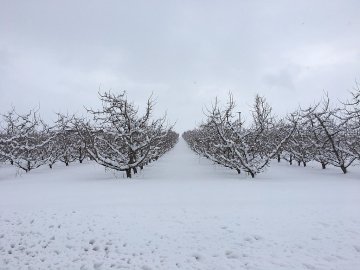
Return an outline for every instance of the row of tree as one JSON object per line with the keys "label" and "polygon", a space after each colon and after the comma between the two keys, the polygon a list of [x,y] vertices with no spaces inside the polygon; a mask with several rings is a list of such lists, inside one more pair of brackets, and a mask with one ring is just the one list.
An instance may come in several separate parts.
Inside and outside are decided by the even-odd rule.
{"label": "row of tree", "polygon": [[85,158],[89,158],[106,167],[120,171],[125,171],[128,178],[149,163],[157,159],[175,145],[178,139],[178,134],[172,131],[172,127],[167,126],[165,116],[158,119],[153,119],[152,115],[154,107],[154,101],[149,98],[145,109],[145,113],[141,115],[135,105],[127,99],[125,92],[117,95],[107,92],[99,95],[102,105],[100,110],[87,109],[90,119],[80,117],[58,114],[56,122],[51,127],[42,121],[37,111],[31,111],[26,114],[18,114],[14,109],[3,116],[2,127],[0,134],[0,161],[8,161],[27,172],[47,163],[51,169],[55,162],[60,161],[67,165],[77,160],[82,163]]}
{"label": "row of tree", "polygon": [[305,109],[301,108],[281,119],[274,117],[271,106],[267,103],[264,97],[256,96],[252,112],[252,123],[245,123],[241,118],[241,113],[237,116],[235,110],[235,103],[231,94],[226,105],[221,107],[217,100],[206,113],[206,120],[197,128],[184,133],[183,137],[194,151],[217,163],[235,170],[239,173],[242,171],[247,173],[253,177],[257,174],[263,172],[272,159],[286,159],[291,165],[294,161],[305,166],[309,161],[318,161],[324,170],[328,164],[339,167],[343,173],[347,173],[347,168],[355,162],[360,159],[360,88],[357,86],[352,93],[351,99],[341,103],[340,107],[332,107],[327,94],[320,102]]}

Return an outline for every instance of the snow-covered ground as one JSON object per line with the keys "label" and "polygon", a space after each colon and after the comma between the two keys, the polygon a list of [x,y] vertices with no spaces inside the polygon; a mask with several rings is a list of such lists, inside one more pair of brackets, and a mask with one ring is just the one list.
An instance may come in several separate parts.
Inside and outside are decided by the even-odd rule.
{"label": "snow-covered ground", "polygon": [[274,163],[266,173],[260,175],[254,180],[213,164],[207,160],[197,157],[181,139],[175,148],[131,180],[124,179],[121,173],[105,172],[103,168],[94,163],[72,164],[69,168],[58,164],[53,170],[43,167],[26,174],[16,175],[16,170],[9,166],[0,166],[0,269],[217,269],[325,269],[360,270],[360,168],[350,168],[350,173],[344,176],[339,169],[331,168],[325,170],[310,166],[306,168]]}

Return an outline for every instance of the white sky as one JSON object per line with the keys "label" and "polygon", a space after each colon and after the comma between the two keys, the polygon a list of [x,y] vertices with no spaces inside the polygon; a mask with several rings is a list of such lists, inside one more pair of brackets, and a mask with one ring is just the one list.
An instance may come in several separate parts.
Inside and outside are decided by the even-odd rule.
{"label": "white sky", "polygon": [[225,101],[229,91],[233,92],[240,111],[247,112],[256,92],[264,95],[279,115],[297,108],[299,104],[306,105],[320,98],[325,89],[332,99],[345,98],[354,85],[356,79],[360,80],[360,1],[334,0],[302,1],[138,1],[32,1],[0,0],[0,112],[6,112],[13,104],[20,112],[40,105],[42,117],[48,120],[55,118],[54,111],[83,112],[83,105],[98,106],[97,89],[118,91],[127,90],[130,99],[141,106],[152,91],[157,99],[156,113],[160,114],[166,110],[170,121],[177,121],[176,130],[181,132],[192,128],[203,119],[203,107],[211,103],[216,96]]}

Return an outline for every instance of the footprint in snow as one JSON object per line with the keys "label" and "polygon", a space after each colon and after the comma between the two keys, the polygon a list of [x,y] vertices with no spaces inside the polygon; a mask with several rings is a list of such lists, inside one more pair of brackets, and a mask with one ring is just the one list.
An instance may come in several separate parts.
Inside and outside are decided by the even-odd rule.
{"label": "footprint in snow", "polygon": [[261,240],[264,238],[262,236],[258,235],[253,235],[253,238],[256,240]]}
{"label": "footprint in snow", "polygon": [[324,227],[329,227],[330,225],[328,223],[322,222],[320,222],[318,223]]}
{"label": "footprint in snow", "polygon": [[112,245],[112,241],[110,240],[106,242],[105,245],[111,246]]}
{"label": "footprint in snow", "polygon": [[303,265],[306,269],[315,270],[316,270],[316,267],[310,264],[303,263]]}
{"label": "footprint in snow", "polygon": [[226,251],[225,254],[227,259],[238,259],[238,255],[237,255],[232,251]]}
{"label": "footprint in snow", "polygon": [[202,260],[202,256],[199,254],[193,254],[192,257],[195,258],[196,261],[201,261]]}
{"label": "footprint in snow", "polygon": [[96,270],[101,269],[101,268],[103,264],[103,262],[96,262],[98,263],[94,263],[93,268]]}
{"label": "footprint in snow", "polygon": [[245,241],[251,243],[253,242],[253,238],[249,237],[245,237],[244,240]]}

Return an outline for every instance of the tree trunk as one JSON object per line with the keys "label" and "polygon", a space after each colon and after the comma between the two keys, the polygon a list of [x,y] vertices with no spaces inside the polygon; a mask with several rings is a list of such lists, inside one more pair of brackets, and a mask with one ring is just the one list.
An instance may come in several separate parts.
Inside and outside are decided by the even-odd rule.
{"label": "tree trunk", "polygon": [[127,178],[131,178],[131,169],[126,169],[125,172],[126,170],[126,174]]}
{"label": "tree trunk", "polygon": [[66,166],[68,166],[70,164],[67,162],[65,162]]}
{"label": "tree trunk", "polygon": [[277,159],[280,164],[281,158],[279,154],[278,153],[277,158]]}
{"label": "tree trunk", "polygon": [[79,161],[81,164],[83,159],[82,158],[82,149],[83,148],[79,147]]}
{"label": "tree trunk", "polygon": [[326,164],[325,163],[321,163],[322,167],[322,169],[326,169]]}
{"label": "tree trunk", "polygon": [[241,173],[240,169],[236,169],[237,173],[240,174]]}
{"label": "tree trunk", "polygon": [[254,173],[250,171],[251,172],[249,172],[252,178],[256,177],[255,176],[255,174]]}
{"label": "tree trunk", "polygon": [[303,166],[306,167],[306,162],[303,161]]}
{"label": "tree trunk", "polygon": [[52,169],[52,164],[49,164],[49,168]]}
{"label": "tree trunk", "polygon": [[144,166],[142,164],[140,167],[140,170],[143,170]]}
{"label": "tree trunk", "polygon": [[301,161],[298,161],[298,166],[302,165],[301,164]]}
{"label": "tree trunk", "polygon": [[136,174],[138,173],[136,172],[138,172],[136,167],[133,167],[133,173]]}
{"label": "tree trunk", "polygon": [[344,174],[348,173],[347,172],[347,168],[343,165],[340,166],[340,167]]}
{"label": "tree trunk", "polygon": [[290,155],[290,157],[289,161],[290,165],[292,165],[293,159],[292,160],[292,155]]}

